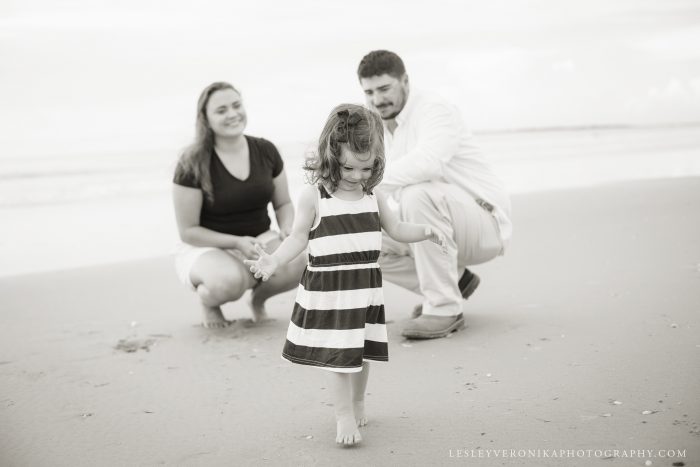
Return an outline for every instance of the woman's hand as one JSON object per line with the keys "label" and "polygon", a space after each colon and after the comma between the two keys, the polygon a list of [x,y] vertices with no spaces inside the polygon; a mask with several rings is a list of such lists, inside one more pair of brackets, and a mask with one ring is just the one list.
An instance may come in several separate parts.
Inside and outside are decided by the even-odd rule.
{"label": "woman's hand", "polygon": [[426,239],[440,246],[443,254],[447,254],[447,245],[445,235],[441,232],[434,228],[430,226],[426,225],[424,231]]}
{"label": "woman's hand", "polygon": [[291,231],[291,229],[287,228],[280,228],[279,235],[280,240],[282,240],[282,241],[290,235]]}
{"label": "woman's hand", "polygon": [[267,281],[275,272],[279,265],[278,260],[273,256],[267,253],[257,244],[255,248],[259,258],[255,261],[247,259],[242,262],[249,266],[251,271],[256,279],[260,278],[264,281]]}
{"label": "woman's hand", "polygon": [[244,259],[253,259],[259,257],[255,247],[263,245],[255,238],[248,236],[243,236],[237,238],[235,249],[239,251],[242,255]]}

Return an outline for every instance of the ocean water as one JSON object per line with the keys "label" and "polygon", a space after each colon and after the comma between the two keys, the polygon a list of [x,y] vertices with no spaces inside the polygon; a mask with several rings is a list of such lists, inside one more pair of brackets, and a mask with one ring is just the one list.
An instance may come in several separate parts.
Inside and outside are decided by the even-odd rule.
{"label": "ocean water", "polygon": [[[219,0],[158,2],[138,0],[114,2],[33,0],[0,4],[0,225],[0,277],[167,254],[177,240],[169,192],[177,149],[187,144],[192,135],[196,97],[211,81],[231,81],[242,93],[248,113],[247,132],[274,140],[284,155],[293,198],[304,180],[300,167],[306,142],[316,137],[327,114],[336,103],[363,101],[355,70],[363,54],[376,49],[394,50],[404,59],[412,88],[440,93],[460,108],[469,124],[480,131],[476,139],[513,193],[580,186],[626,179],[698,174],[699,130],[677,124],[700,121],[700,4],[695,0],[482,1],[364,0],[343,3],[312,0],[236,2]],[[571,131],[501,131],[508,128],[578,128]]]}
{"label": "ocean water", "polygon": [[[178,241],[170,196],[173,170],[177,154],[154,151],[139,153],[116,153],[37,158],[5,158],[0,168],[0,277],[132,260],[169,254]],[[478,133],[475,139],[513,195],[534,191],[564,189],[634,179],[700,176],[700,126],[644,128],[611,128]],[[293,201],[304,183],[302,167],[303,156],[310,143],[277,143],[284,159]]]}

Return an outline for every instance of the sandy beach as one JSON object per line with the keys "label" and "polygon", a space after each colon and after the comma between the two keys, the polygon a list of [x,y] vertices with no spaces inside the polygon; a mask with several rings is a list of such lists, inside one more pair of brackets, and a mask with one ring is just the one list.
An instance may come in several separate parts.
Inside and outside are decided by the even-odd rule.
{"label": "sandy beach", "polygon": [[[0,279],[0,427],[0,462],[3,466],[158,465],[592,465],[641,466],[699,465],[700,459],[700,332],[700,178],[613,183],[590,188],[523,194],[514,197],[515,237],[505,257],[474,269],[482,278],[482,286],[464,306],[468,328],[445,339],[409,342],[399,335],[417,298],[388,283],[385,288],[389,325],[390,363],[373,365],[367,397],[369,425],[363,429],[364,443],[348,450],[334,445],[334,423],[323,371],[288,364],[279,358],[294,294],[278,295],[267,304],[272,321],[254,327],[247,322],[249,314],[243,301],[228,306],[224,312],[237,323],[226,330],[212,331],[199,327],[196,297],[177,282],[169,257]],[[573,457],[551,457],[553,452],[569,451]]]}
{"label": "sandy beach", "polygon": [[[0,77],[0,279],[0,466],[346,466],[496,465],[501,466],[700,466],[700,47],[700,2],[685,0],[539,2],[332,2],[271,0],[155,3],[35,0],[0,6],[0,38],[5,66]],[[274,297],[267,306],[273,320],[252,326],[246,298],[223,309],[236,324],[222,331],[201,328],[198,298],[177,281],[171,255],[179,241],[172,202],[172,179],[177,157],[194,138],[197,96],[211,81],[229,81],[245,96],[246,134],[272,140],[283,157],[292,201],[303,187],[303,160],[335,103],[364,101],[355,68],[366,52],[382,48],[402,56],[413,88],[441,95],[458,107],[484,154],[513,197],[514,237],[506,256],[475,268],[482,285],[464,306],[468,328],[441,340],[408,342],[400,333],[419,297],[390,284],[385,286],[390,362],[372,365],[363,445],[346,450],[334,445],[335,424],[324,372],[283,362],[280,357],[295,292]]]}

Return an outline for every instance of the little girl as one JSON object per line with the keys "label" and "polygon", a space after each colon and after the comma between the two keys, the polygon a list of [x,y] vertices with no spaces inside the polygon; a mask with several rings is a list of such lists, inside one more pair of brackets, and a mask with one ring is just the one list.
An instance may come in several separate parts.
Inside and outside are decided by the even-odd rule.
{"label": "little girl", "polygon": [[383,126],[379,115],[358,105],[344,104],[335,108],[330,115],[320,136],[316,155],[305,164],[314,185],[304,188],[300,196],[292,232],[272,255],[258,248],[259,260],[245,260],[256,278],[269,279],[279,267],[288,263],[308,246],[308,265],[301,278],[282,356],[292,362],[331,370],[329,384],[336,413],[337,429],[336,443],[352,445],[362,441],[357,427],[367,424],[364,412],[364,397],[369,371],[368,360],[388,361],[388,350],[382,288],[382,277],[377,261],[381,250],[382,228],[392,238],[401,242],[433,241],[445,248],[445,237],[431,226],[401,222],[389,208],[385,197],[372,191],[382,179],[384,166]]}

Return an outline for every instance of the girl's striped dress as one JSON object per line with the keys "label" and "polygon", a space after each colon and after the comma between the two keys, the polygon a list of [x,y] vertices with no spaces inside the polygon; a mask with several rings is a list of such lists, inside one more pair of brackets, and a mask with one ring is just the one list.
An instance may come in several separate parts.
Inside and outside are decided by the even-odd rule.
{"label": "girl's striped dress", "polygon": [[318,225],[309,232],[309,263],[301,278],[282,356],[291,362],[320,367],[339,372],[360,372],[363,360],[388,361],[388,353],[381,271],[377,262],[380,252],[382,236],[376,195],[365,194],[362,199],[355,201],[342,200],[329,194],[323,186],[318,187]]}

